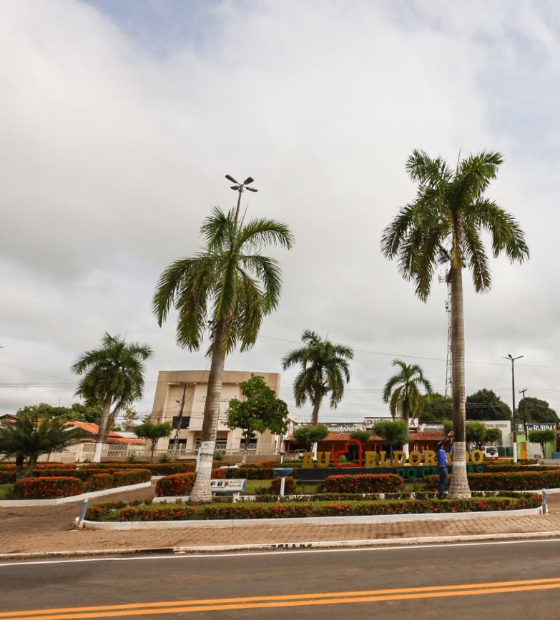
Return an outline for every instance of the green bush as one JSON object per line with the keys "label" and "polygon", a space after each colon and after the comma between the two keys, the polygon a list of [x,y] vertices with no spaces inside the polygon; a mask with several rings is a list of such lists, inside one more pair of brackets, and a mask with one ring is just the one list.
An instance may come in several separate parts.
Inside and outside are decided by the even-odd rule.
{"label": "green bush", "polygon": [[49,499],[79,495],[85,492],[85,488],[82,481],[73,477],[30,477],[21,479],[15,483],[12,492],[12,499]]}
{"label": "green bush", "polygon": [[404,482],[402,478],[396,474],[360,474],[356,475],[336,475],[328,477],[318,485],[318,493],[365,493],[396,492],[401,490],[404,486]]}
{"label": "green bush", "polygon": [[88,491],[91,492],[109,489],[115,486],[114,482],[114,478],[112,474],[106,473],[98,473],[100,474],[95,474],[90,477],[89,482]]}
{"label": "green bush", "polygon": [[[285,494],[292,494],[296,493],[297,487],[296,480],[290,476],[285,477]],[[271,494],[277,496],[280,492],[281,477],[275,477],[270,486],[266,488],[266,493]]]}
{"label": "green bush", "polygon": [[[193,487],[196,477],[196,472],[191,473],[177,474],[167,476],[157,481],[156,488],[156,496],[160,497],[175,496],[181,496],[189,494]],[[225,479],[227,470],[225,469],[212,469],[212,479]]]}
{"label": "green bush", "polygon": [[[560,469],[555,469],[550,471],[499,472],[495,473],[468,474],[469,488],[474,491],[491,490],[519,490],[523,491],[528,490],[536,490],[546,488],[560,488]],[[435,476],[431,476],[424,479],[427,488],[432,489],[436,489],[439,482],[439,477]]]}
{"label": "green bush", "polygon": [[115,487],[131,485],[147,482],[151,480],[151,472],[147,469],[134,469],[132,470],[128,470],[116,471],[113,475],[113,483]]}
{"label": "green bush", "polygon": [[454,500],[397,500],[381,502],[340,502],[331,504],[278,502],[273,504],[242,503],[195,506],[181,505],[151,507],[142,505],[121,507],[113,503],[108,510],[96,505],[93,510],[88,509],[87,518],[93,520],[132,521],[157,521],[180,520],[292,518],[330,516],[348,516],[470,512],[481,511],[496,511],[539,507],[542,499],[537,495],[526,495],[516,498],[504,497],[478,498]]}

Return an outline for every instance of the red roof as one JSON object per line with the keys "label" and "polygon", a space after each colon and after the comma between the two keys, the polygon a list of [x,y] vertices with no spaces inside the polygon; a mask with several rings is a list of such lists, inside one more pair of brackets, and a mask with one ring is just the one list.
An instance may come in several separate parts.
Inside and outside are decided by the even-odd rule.
{"label": "red roof", "polygon": [[[113,431],[108,431],[105,442],[111,444],[122,444],[145,445],[145,441],[138,439],[133,439],[125,438]],[[80,429],[93,436],[92,439],[87,439],[84,441],[94,441],[99,431],[99,426],[94,423],[89,423],[77,421],[69,421],[67,424]]]}

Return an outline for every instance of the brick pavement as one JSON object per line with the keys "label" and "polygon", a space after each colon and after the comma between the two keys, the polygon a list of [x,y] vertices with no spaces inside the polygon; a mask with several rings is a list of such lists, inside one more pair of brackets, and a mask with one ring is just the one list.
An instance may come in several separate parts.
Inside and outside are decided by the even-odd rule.
{"label": "brick pavement", "polygon": [[[55,507],[0,509],[0,553],[21,553],[47,551],[77,551],[137,548],[156,548],[180,546],[203,546],[229,544],[280,543],[338,540],[373,540],[377,539],[444,536],[459,536],[479,534],[524,533],[554,531],[560,531],[560,496],[549,496],[550,514],[519,517],[504,515],[497,519],[477,518],[440,522],[420,521],[404,523],[329,525],[298,525],[201,529],[128,531],[73,530],[73,521],[79,511],[79,504],[64,505]],[[143,499],[153,494],[153,490],[144,489],[118,496],[119,499]]]}

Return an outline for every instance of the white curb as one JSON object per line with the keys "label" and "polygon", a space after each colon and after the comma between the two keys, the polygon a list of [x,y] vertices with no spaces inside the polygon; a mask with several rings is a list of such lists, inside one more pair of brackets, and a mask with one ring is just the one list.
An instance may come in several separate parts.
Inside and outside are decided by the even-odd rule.
{"label": "white curb", "polygon": [[541,507],[537,508],[501,511],[445,513],[400,514],[392,515],[374,515],[330,517],[286,518],[201,520],[108,522],[103,522],[84,520],[83,525],[85,529],[108,530],[180,529],[197,528],[229,528],[269,526],[304,525],[339,525],[392,523],[418,521],[432,521],[465,520],[473,517],[480,518],[502,518],[506,516],[525,516],[541,514]]}
{"label": "white curb", "polygon": [[152,483],[150,481],[131,485],[123,486],[71,496],[53,499],[8,500],[0,500],[0,508],[19,507],[26,507],[49,506],[79,502],[88,499],[129,491],[150,487]]}

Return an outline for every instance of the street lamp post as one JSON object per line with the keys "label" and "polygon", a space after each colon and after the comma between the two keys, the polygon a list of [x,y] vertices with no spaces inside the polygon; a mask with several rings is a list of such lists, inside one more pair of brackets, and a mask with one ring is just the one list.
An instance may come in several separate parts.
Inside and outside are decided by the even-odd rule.
{"label": "street lamp post", "polygon": [[515,424],[516,424],[515,399],[515,381],[514,362],[519,359],[525,356],[522,355],[514,357],[510,354],[503,358],[511,361],[512,375],[512,420],[514,427],[514,462],[517,462],[517,434]]}
{"label": "street lamp post", "polygon": [[255,181],[252,177],[248,177],[242,184],[238,182],[229,174],[224,177],[235,184],[231,188],[231,189],[238,192],[239,196],[238,197],[236,212],[235,217],[235,224],[237,225],[240,207],[242,193],[246,190],[253,192],[258,192],[257,188],[247,187]]}

